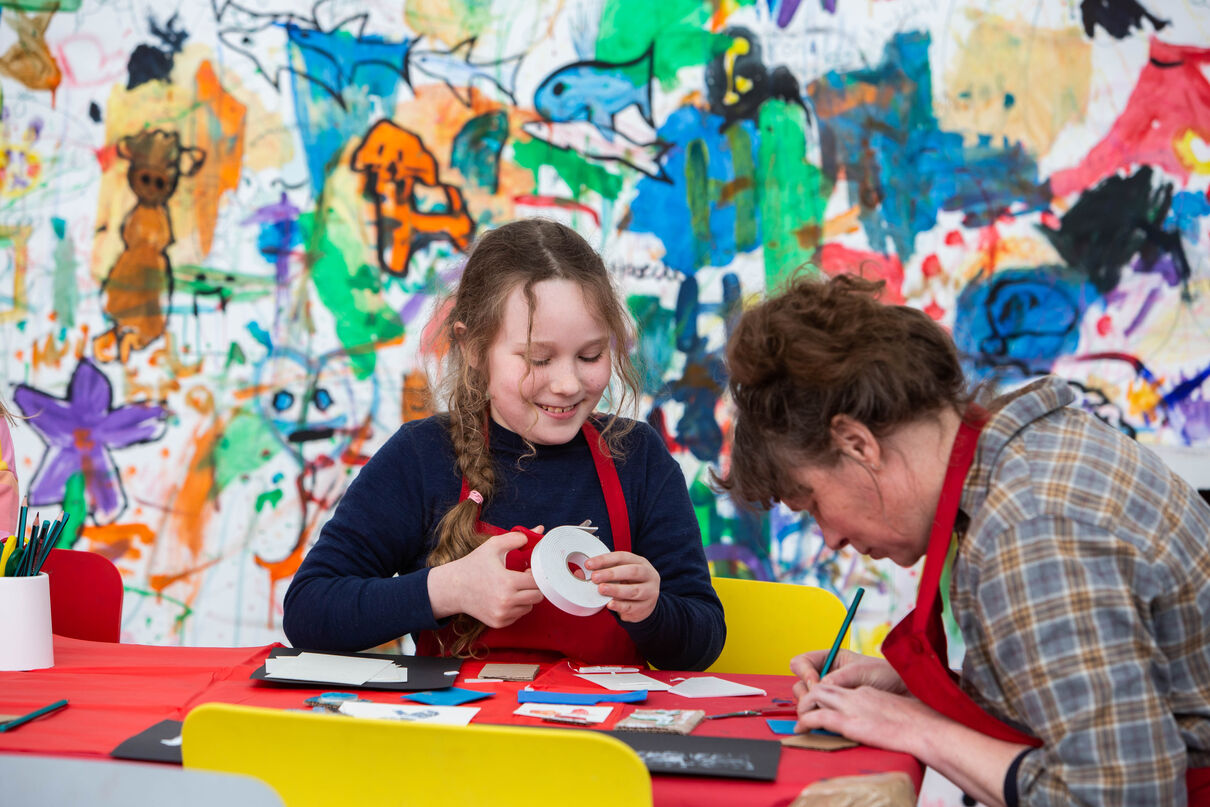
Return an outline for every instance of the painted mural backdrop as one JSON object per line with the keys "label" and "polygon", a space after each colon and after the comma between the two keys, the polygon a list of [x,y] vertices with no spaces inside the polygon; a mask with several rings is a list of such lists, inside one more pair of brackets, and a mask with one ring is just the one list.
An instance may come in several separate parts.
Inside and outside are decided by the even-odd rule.
{"label": "painted mural backdrop", "polygon": [[846,596],[858,584],[873,591],[859,641],[875,648],[882,625],[908,607],[914,573],[826,549],[808,522],[790,513],[746,514],[709,490],[708,471],[729,462],[723,343],[740,308],[795,272],[857,272],[887,280],[887,299],[918,306],[955,333],[973,377],[1017,382],[1052,371],[1079,382],[1086,408],[1142,442],[1196,445],[1210,443],[1210,264],[1210,13],[1206,0],[1090,0],[1042,3],[899,0],[393,0],[204,0],[0,0],[0,395],[30,419],[17,429],[19,470],[33,510],[72,514],[61,543],[112,557],[127,583],[123,638],[147,643],[258,644],[281,638],[281,596],[325,518],[361,465],[401,422],[427,414],[426,381],[439,353],[426,328],[476,234],[517,216],[546,215],[572,223],[604,253],[640,327],[646,396],[638,413],[658,428],[683,466],[715,573],[820,584]]}

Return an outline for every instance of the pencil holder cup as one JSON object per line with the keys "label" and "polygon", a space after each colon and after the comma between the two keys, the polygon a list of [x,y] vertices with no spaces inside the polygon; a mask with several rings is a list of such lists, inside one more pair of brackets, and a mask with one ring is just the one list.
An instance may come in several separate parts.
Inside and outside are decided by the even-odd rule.
{"label": "pencil holder cup", "polygon": [[47,573],[40,573],[36,576],[22,577],[0,577],[0,629],[0,671],[18,671],[53,667],[53,650],[49,579]]}

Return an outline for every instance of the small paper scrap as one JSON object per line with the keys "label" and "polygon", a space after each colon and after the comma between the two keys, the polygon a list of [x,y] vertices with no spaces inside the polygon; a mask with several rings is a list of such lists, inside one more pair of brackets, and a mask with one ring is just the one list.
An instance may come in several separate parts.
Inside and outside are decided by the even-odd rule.
{"label": "small paper scrap", "polygon": [[468,725],[479,711],[477,707],[411,705],[398,705],[359,701],[350,701],[341,705],[339,711],[352,717],[386,719],[460,726]]}
{"label": "small paper scrap", "polygon": [[591,706],[525,703],[513,711],[514,715],[551,720],[561,720],[579,722],[586,724],[600,724],[609,718],[613,711],[613,706]]}
{"label": "small paper scrap", "polygon": [[613,691],[657,690],[662,691],[673,689],[671,685],[640,673],[624,673],[622,674],[577,674],[578,677]]}
{"label": "small paper scrap", "polygon": [[685,679],[668,690],[670,693],[691,698],[711,698],[754,695],[763,696],[767,694],[765,690],[712,676],[704,676]]}

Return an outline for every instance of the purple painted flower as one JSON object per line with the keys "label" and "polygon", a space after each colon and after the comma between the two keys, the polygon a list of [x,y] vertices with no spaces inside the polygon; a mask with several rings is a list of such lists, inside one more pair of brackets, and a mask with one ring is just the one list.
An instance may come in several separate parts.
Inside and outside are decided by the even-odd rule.
{"label": "purple painted flower", "polygon": [[29,504],[38,506],[63,502],[67,481],[76,473],[83,473],[89,511],[98,525],[112,523],[126,506],[119,473],[110,455],[111,450],[158,439],[164,431],[166,411],[161,407],[139,402],[113,409],[111,385],[107,377],[90,360],[80,360],[72,376],[66,398],[59,398],[29,386],[19,384],[14,393],[14,400],[47,444],[47,449],[29,488]]}

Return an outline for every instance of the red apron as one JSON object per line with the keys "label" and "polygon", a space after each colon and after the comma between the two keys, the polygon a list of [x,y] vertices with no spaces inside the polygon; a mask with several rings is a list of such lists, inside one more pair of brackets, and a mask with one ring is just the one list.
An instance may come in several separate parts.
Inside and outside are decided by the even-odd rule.
{"label": "red apron", "polygon": [[[544,651],[588,663],[645,665],[645,661],[631,639],[610,610],[604,609],[589,617],[578,617],[565,613],[543,599],[527,614],[505,628],[485,630],[476,642],[475,649]],[[581,429],[588,443],[605,499],[615,551],[632,551],[628,512],[615,466],[611,457],[602,447],[598,431],[586,421]],[[528,568],[530,555],[541,535],[521,527],[505,529],[479,521],[477,527],[479,533],[491,536],[512,532],[523,532],[530,540],[524,549],[509,552],[506,557],[506,567],[517,572]],[[441,655],[436,633],[424,632],[417,638],[417,653],[424,655]],[[438,632],[447,647],[456,637],[449,626]],[[467,499],[469,488],[464,477],[459,501]]]}
{"label": "red apron", "polygon": [[[882,653],[899,674],[910,692],[929,707],[969,728],[996,739],[1036,747],[1043,746],[1042,740],[1019,730],[987,713],[961,689],[947,662],[947,645],[942,617],[942,604],[938,596],[941,576],[948,552],[965,479],[974,457],[980,433],[986,420],[986,412],[976,407],[970,414],[977,419],[972,423],[963,422],[955,439],[932,527],[915,609],[890,631],[882,645]],[[1210,807],[1210,768],[1187,769],[1186,780],[1190,807]]]}

